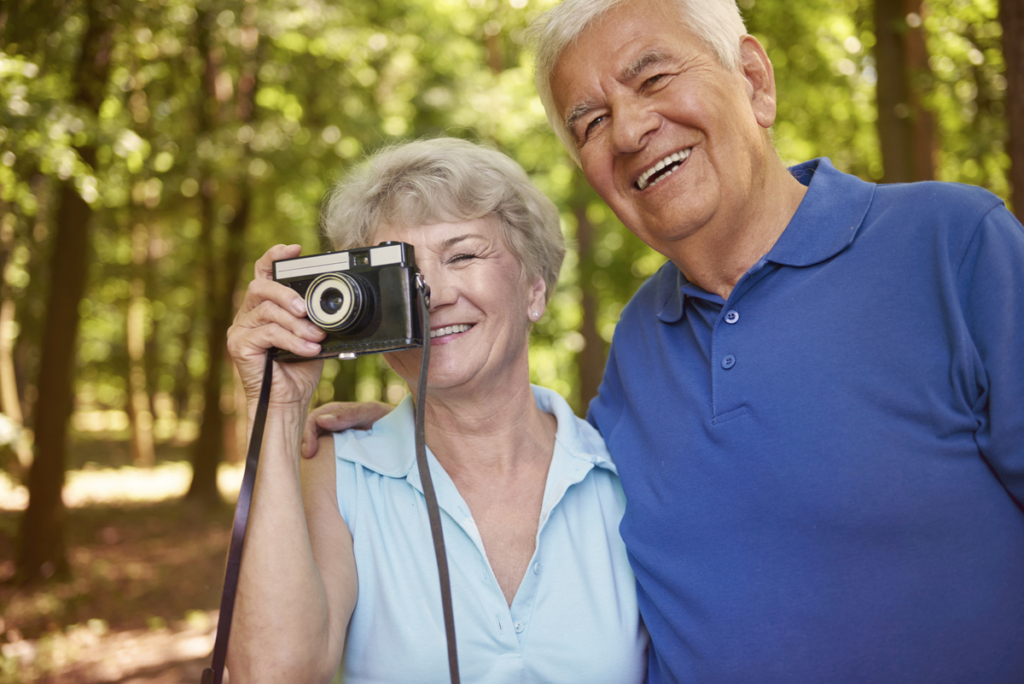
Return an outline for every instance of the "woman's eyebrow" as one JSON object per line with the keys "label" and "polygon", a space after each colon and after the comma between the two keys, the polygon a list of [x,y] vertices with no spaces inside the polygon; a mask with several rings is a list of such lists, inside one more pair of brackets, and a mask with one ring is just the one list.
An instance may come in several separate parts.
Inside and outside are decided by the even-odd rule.
{"label": "woman's eyebrow", "polygon": [[442,251],[448,249],[463,241],[475,238],[485,239],[483,235],[477,234],[463,234],[465,235],[454,236],[443,241],[440,246]]}

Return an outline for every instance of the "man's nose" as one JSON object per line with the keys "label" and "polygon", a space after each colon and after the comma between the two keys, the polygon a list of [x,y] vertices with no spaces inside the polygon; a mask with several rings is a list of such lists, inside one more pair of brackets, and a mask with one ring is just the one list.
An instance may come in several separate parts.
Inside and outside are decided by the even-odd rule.
{"label": "man's nose", "polygon": [[649,134],[659,129],[661,125],[661,119],[648,104],[634,98],[626,98],[618,103],[612,114],[612,137],[616,153],[631,153],[642,149],[648,140]]}

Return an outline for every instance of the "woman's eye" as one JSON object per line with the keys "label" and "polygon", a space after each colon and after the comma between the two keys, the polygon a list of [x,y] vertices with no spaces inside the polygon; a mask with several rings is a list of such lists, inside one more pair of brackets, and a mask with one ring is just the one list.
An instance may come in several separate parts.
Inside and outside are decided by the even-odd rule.
{"label": "woman's eye", "polygon": [[477,258],[477,255],[468,253],[465,253],[456,255],[449,259],[449,263],[463,262],[471,260]]}

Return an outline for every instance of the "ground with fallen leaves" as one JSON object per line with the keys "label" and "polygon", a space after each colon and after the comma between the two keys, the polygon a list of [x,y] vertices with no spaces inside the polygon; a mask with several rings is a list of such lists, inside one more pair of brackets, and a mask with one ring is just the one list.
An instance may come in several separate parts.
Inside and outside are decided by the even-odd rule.
{"label": "ground with fallen leaves", "polygon": [[[27,588],[0,584],[0,684],[83,684],[87,683],[152,684],[196,684],[210,660],[234,502],[210,512],[180,498],[191,474],[185,462],[164,462],[152,469],[90,467],[70,472],[64,498],[68,508],[66,533],[72,578]],[[0,582],[13,576],[17,528],[25,498],[24,489],[7,480],[0,481]],[[221,474],[221,483],[228,499],[237,494],[238,467],[227,466]]]}

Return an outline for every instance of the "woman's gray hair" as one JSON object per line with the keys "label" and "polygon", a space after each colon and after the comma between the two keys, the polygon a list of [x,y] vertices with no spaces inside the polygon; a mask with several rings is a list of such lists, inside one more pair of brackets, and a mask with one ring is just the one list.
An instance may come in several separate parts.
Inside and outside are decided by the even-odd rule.
{"label": "woman's gray hair", "polygon": [[467,221],[492,216],[497,219],[503,242],[520,264],[522,274],[528,282],[543,276],[548,299],[554,291],[565,252],[558,211],[552,202],[531,183],[524,170],[504,153],[470,142],[453,138],[436,138],[389,146],[368,157],[336,184],[326,200],[321,221],[322,230],[337,251],[370,245],[378,229],[389,224],[424,224]]}
{"label": "woman's gray hair", "polygon": [[[537,90],[551,125],[569,153],[578,164],[580,160],[574,139],[556,110],[551,82],[551,76],[564,50],[575,43],[583,32],[610,10],[624,4],[628,0],[565,0],[536,19],[530,28],[530,35],[536,46],[535,78]],[[674,6],[689,29],[709,47],[724,67],[731,70],[739,66],[740,40],[747,32],[735,0],[664,0]]]}

